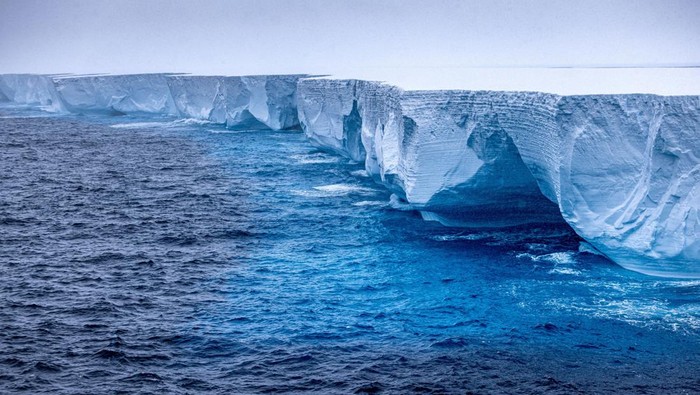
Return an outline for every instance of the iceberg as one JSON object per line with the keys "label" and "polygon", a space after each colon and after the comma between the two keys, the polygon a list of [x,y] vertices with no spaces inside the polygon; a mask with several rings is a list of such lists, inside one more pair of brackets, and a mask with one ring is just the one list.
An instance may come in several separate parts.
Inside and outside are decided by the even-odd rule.
{"label": "iceberg", "polygon": [[302,129],[309,140],[313,145],[357,161],[363,161],[366,155],[361,136],[361,127],[362,119],[359,113],[359,99],[357,88],[359,81],[353,80],[342,80],[313,79],[299,82],[299,95],[298,112]]}
{"label": "iceberg", "polygon": [[[14,74],[0,76],[0,101],[37,106],[52,112],[127,114],[154,114],[206,120],[233,129],[302,129],[312,145],[364,164],[367,174],[392,191],[392,206],[418,210],[425,219],[460,227],[502,227],[535,223],[567,222],[592,247],[627,269],[658,276],[700,278],[700,95],[669,96],[629,93],[589,94],[496,90],[405,90],[391,84],[367,80],[299,75],[239,76],[200,76],[169,74],[150,74],[99,76],[51,76]],[[684,81],[692,81],[694,74],[681,70]]]}
{"label": "iceberg", "polygon": [[405,196],[399,175],[400,144],[398,131],[403,129],[402,115],[399,100],[403,91],[400,88],[377,82],[354,80],[339,80],[323,78],[309,78],[298,81],[298,111],[302,130],[313,145],[357,161],[364,161],[367,172],[376,181],[383,184],[394,193]]}
{"label": "iceberg", "polygon": [[[536,120],[538,110],[547,113],[550,96],[542,94],[511,94],[495,92],[442,91],[408,91],[402,96],[401,103],[403,111],[402,152],[399,166],[407,201],[420,210],[424,218],[437,220],[447,226],[478,227],[491,227],[512,226],[530,223],[562,222],[558,207],[542,194],[535,179],[523,161],[511,137],[513,130],[530,127]],[[543,110],[532,103],[542,104]]]}
{"label": "iceberg", "polygon": [[299,128],[299,122],[296,102],[297,81],[303,76],[297,75],[272,75],[270,76],[259,76],[225,77],[223,81],[225,92],[224,97],[226,112],[226,124],[227,128],[244,130],[257,129],[264,129],[281,130]]}
{"label": "iceberg", "polygon": [[216,76],[200,76],[164,74],[98,75],[74,76],[48,76],[25,74],[9,74],[0,76],[0,101],[8,101],[20,104],[41,106],[45,109],[54,112],[83,113],[160,115],[199,119],[225,125],[231,129],[249,130],[262,129],[282,130],[300,128],[297,107],[297,82],[307,75]]}

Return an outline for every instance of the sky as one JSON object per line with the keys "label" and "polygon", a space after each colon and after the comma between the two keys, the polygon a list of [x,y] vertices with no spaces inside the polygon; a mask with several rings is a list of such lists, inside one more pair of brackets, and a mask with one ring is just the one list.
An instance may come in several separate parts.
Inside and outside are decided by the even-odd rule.
{"label": "sky", "polygon": [[700,0],[515,1],[397,0],[229,0],[138,0],[63,0],[47,1],[25,0],[0,0],[0,72],[73,73],[185,72],[202,74],[341,73],[359,69],[566,66],[623,66],[700,65]]}

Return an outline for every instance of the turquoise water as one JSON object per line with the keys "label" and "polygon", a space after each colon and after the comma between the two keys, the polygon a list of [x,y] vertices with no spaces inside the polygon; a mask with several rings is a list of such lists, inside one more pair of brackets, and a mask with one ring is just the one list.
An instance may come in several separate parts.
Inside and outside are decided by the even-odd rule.
{"label": "turquoise water", "polygon": [[34,393],[132,392],[209,393],[309,392],[324,393],[478,393],[699,392],[700,383],[700,281],[658,279],[627,271],[597,255],[579,252],[581,240],[565,225],[537,225],[503,230],[447,228],[421,219],[418,213],[390,204],[389,193],[366,177],[362,165],[312,148],[300,132],[230,131],[208,123],[130,118],[17,118],[10,115],[0,120],[2,142],[0,229],[1,296],[8,301],[0,310],[1,389]]}

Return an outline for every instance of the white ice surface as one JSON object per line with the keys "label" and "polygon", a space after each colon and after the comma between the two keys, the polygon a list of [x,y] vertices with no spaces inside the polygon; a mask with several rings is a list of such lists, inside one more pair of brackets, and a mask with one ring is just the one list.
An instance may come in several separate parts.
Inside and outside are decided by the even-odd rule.
{"label": "white ice surface", "polygon": [[529,68],[370,68],[329,75],[329,79],[356,79],[372,81],[379,81],[398,86],[406,90],[478,90],[501,91],[528,91],[552,93],[561,95],[622,94],[645,93],[663,95],[700,95],[700,68],[624,68],[560,68],[534,67]]}

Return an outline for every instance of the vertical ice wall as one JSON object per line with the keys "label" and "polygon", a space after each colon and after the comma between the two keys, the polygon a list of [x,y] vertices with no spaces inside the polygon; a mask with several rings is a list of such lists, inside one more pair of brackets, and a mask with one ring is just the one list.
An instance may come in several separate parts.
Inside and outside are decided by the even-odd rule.
{"label": "vertical ice wall", "polygon": [[225,124],[226,120],[226,116],[225,97],[226,93],[223,81],[223,77],[215,76],[199,76],[178,75],[167,77],[167,81],[174,104],[180,116],[187,118],[191,118],[203,120],[208,120],[220,124]]}
{"label": "vertical ice wall", "polygon": [[177,115],[177,110],[174,105],[166,79],[166,74],[135,74],[133,75],[119,75],[64,77],[54,79],[54,84],[68,111],[78,113],[88,112],[111,113],[146,113],[172,115]]}
{"label": "vertical ice wall", "polygon": [[51,76],[29,74],[6,74],[0,76],[0,101],[4,98],[8,101],[24,105],[40,106],[43,110],[51,112],[63,112],[65,109],[59,96],[54,86],[53,79]]}
{"label": "vertical ice wall", "polygon": [[[404,92],[380,83],[350,80],[310,79],[299,83],[299,109],[302,126],[308,138],[316,145],[359,161],[365,159],[368,172],[417,209],[427,218],[456,226],[509,226],[531,222],[562,221],[557,207],[542,195],[535,180],[521,159],[507,129],[517,128],[527,122],[529,114],[522,114],[520,103],[531,99],[523,95],[515,100],[506,100],[494,92],[422,91]],[[551,108],[551,100],[541,99],[546,110]]]}
{"label": "vertical ice wall", "polygon": [[[558,198],[563,216],[579,234],[622,266],[644,273],[667,276],[700,277],[700,97],[666,97],[651,95],[606,95],[602,96],[571,96],[562,98],[557,115],[559,162],[547,166],[558,169],[558,177],[550,177],[548,182],[553,190],[559,190]],[[541,167],[542,160],[533,158],[529,161]],[[522,136],[520,140],[533,138]]]}
{"label": "vertical ice wall", "polygon": [[171,75],[162,74],[135,74],[127,75],[71,76],[0,75],[0,97],[21,104],[44,106],[47,110],[77,113],[134,114],[154,114],[201,119],[225,125],[233,129],[270,129],[277,130],[299,128],[296,91],[298,80],[304,76],[298,75],[243,76],[239,77]]}
{"label": "vertical ice wall", "polygon": [[269,129],[278,130],[299,128],[296,103],[296,92],[297,82],[302,76],[293,75],[228,77],[220,76],[199,76],[175,75],[167,77],[173,99],[180,116],[208,120],[215,123],[224,124],[229,128],[244,130]]}
{"label": "vertical ice wall", "polygon": [[298,112],[302,128],[310,142],[319,147],[329,150],[357,161],[365,160],[366,153],[362,144],[361,135],[360,99],[357,88],[358,80],[340,80],[318,79],[314,80],[301,81],[298,86],[299,91]]}
{"label": "vertical ice wall", "polygon": [[[700,100],[698,96],[670,97],[647,95],[564,96],[531,92],[409,91],[392,90],[383,84],[360,81],[315,79],[300,81],[299,111],[303,129],[313,143],[357,160],[364,154],[368,171],[423,214],[425,218],[456,226],[508,226],[522,223],[566,220],[576,232],[622,266],[644,273],[663,276],[700,277]],[[360,114],[362,148],[355,148],[356,128],[353,114]]]}
{"label": "vertical ice wall", "polygon": [[401,92],[399,88],[377,82],[354,80],[337,80],[321,78],[299,80],[298,86],[298,109],[301,126],[310,142],[319,147],[347,157],[356,161],[364,161],[366,170],[376,181],[384,184],[395,192],[403,195],[403,189],[399,186],[398,171],[400,152],[399,131],[404,130],[399,99]]}

